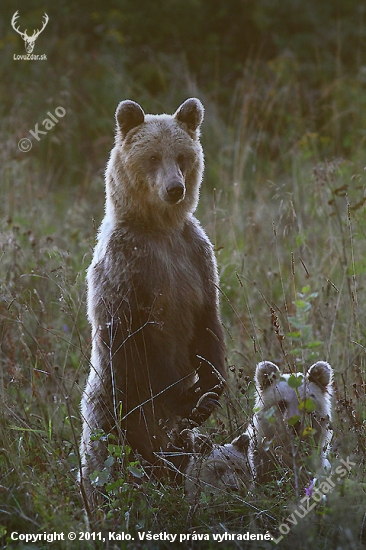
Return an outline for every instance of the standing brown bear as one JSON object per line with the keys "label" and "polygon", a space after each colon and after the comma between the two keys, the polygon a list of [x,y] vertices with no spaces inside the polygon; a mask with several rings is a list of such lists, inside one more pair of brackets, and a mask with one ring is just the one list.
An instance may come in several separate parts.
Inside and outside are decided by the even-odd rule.
{"label": "standing brown bear", "polygon": [[[117,131],[115,144],[106,171],[106,206],[92,262],[87,272],[88,292],[88,315],[92,328],[91,370],[82,399],[83,432],[81,441],[82,481],[84,493],[92,505],[95,501],[89,474],[102,470],[107,457],[106,438],[92,437],[96,433],[113,434],[122,444],[126,443],[149,464],[165,464],[162,458],[169,447],[169,433],[174,432],[185,417],[199,425],[210,415],[222,391],[225,378],[224,341],[218,306],[217,267],[211,243],[194,215],[197,206],[204,162],[199,136],[204,110],[200,100],[192,98],[185,101],[173,115],[146,115],[137,103],[127,100],[120,103],[116,111]],[[184,469],[184,452],[168,458],[179,469]]]}

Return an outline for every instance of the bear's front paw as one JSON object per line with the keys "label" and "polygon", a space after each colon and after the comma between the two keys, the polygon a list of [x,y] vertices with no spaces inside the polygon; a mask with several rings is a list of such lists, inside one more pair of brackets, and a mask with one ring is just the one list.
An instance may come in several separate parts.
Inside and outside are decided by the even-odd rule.
{"label": "bear's front paw", "polygon": [[210,415],[213,410],[218,407],[221,406],[219,402],[219,394],[213,391],[209,391],[202,395],[198,401],[195,408],[192,410],[191,419],[194,423],[200,424],[204,422]]}

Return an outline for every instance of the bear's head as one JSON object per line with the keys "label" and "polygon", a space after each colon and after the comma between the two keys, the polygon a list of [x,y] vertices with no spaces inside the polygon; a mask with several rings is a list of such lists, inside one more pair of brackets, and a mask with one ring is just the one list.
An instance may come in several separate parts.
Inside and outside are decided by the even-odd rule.
{"label": "bear's head", "polygon": [[[320,361],[311,366],[305,376],[301,373],[282,375],[277,365],[265,360],[257,365],[255,378],[257,394],[255,412],[253,423],[259,445],[262,449],[291,449],[295,441],[311,441],[322,451],[330,436],[329,424],[331,419],[331,402],[333,370],[328,363]],[[293,457],[293,451],[288,455]]]}
{"label": "bear's head", "polygon": [[199,437],[205,443],[198,445],[195,443],[192,455],[186,471],[185,482],[185,492],[188,500],[192,501],[198,497],[199,498],[202,492],[219,494],[229,491],[239,491],[248,489],[253,478],[248,458],[249,437],[245,432],[228,444],[222,445],[211,444],[208,438]]}
{"label": "bear's head", "polygon": [[117,130],[115,147],[112,153],[107,173],[110,177],[110,186],[109,195],[116,204],[123,202],[123,210],[148,217],[150,212],[155,220],[159,219],[159,214],[180,220],[196,209],[204,165],[202,148],[199,140],[200,130],[204,114],[203,104],[197,99],[191,98],[185,101],[173,115],[162,114],[156,115],[146,115],[140,105],[133,101],[125,100],[118,105],[116,113]]}

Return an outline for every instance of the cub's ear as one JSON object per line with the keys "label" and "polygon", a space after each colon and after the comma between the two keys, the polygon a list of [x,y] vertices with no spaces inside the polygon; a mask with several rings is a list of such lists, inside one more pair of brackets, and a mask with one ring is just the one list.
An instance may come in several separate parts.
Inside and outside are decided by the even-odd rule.
{"label": "cub's ear", "polygon": [[177,110],[174,115],[176,119],[184,128],[193,139],[197,139],[199,136],[199,130],[203,120],[204,114],[204,108],[200,100],[194,98],[190,98],[185,101]]}
{"label": "cub's ear", "polygon": [[184,449],[190,453],[196,453],[201,454],[205,456],[210,454],[213,450],[213,446],[212,441],[209,436],[201,433],[194,429],[185,429],[180,432],[180,438],[183,443]]}
{"label": "cub's ear", "polygon": [[275,383],[280,377],[280,371],[278,367],[273,363],[269,361],[263,361],[258,364],[256,368],[255,379],[257,389],[263,389]]}
{"label": "cub's ear", "polygon": [[247,433],[243,433],[233,440],[231,444],[240,452],[245,454],[248,450],[250,439],[249,435]]}
{"label": "cub's ear", "polygon": [[312,382],[319,386],[322,391],[327,392],[331,391],[332,382],[333,378],[333,369],[327,362],[319,361],[310,367],[307,373],[308,382]]}
{"label": "cub's ear", "polygon": [[124,101],[120,102],[117,108],[115,116],[118,128],[123,138],[125,138],[129,131],[136,127],[144,122],[145,118],[145,114],[140,105],[133,101],[129,100]]}

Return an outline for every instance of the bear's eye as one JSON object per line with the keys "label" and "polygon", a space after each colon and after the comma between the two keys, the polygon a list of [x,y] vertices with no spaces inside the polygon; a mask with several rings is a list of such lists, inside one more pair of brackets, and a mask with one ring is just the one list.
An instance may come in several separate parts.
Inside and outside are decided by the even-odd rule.
{"label": "bear's eye", "polygon": [[282,401],[279,401],[277,405],[279,410],[280,410],[281,414],[282,413],[286,412],[287,408],[287,404],[284,400],[280,400]]}
{"label": "bear's eye", "polygon": [[151,155],[149,160],[150,160],[151,165],[152,164],[156,164],[160,161],[160,157],[157,153],[156,155]]}
{"label": "bear's eye", "polygon": [[182,170],[185,164],[185,158],[184,154],[179,154],[177,158],[177,162],[181,170]]}
{"label": "bear's eye", "polygon": [[214,464],[214,472],[219,476],[220,476],[224,475],[228,468],[224,463],[218,463]]}

